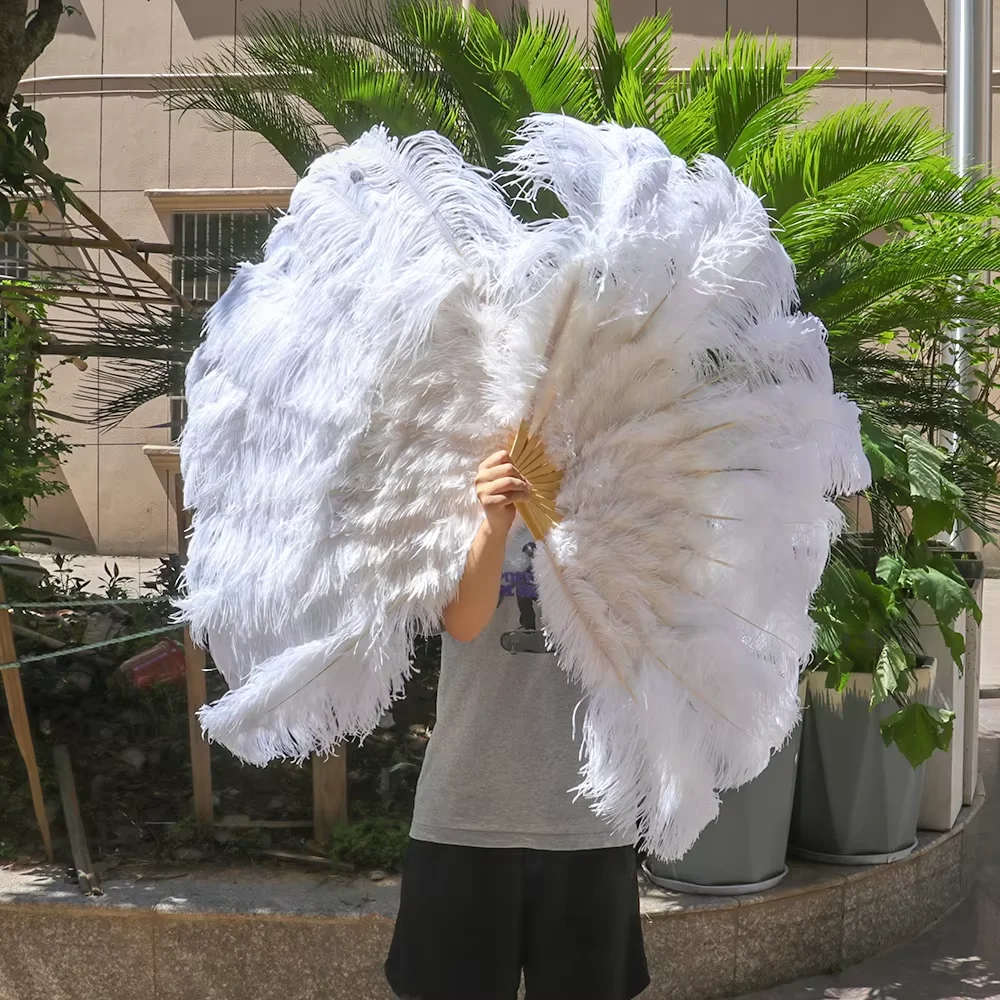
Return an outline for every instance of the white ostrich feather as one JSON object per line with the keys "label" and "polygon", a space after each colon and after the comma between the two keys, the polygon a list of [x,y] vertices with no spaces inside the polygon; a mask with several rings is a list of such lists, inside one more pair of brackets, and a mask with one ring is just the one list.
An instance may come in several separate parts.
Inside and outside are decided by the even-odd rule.
{"label": "white ostrich feather", "polygon": [[260,265],[244,267],[211,314],[188,375],[189,420],[181,447],[187,505],[195,511],[182,613],[210,649],[232,690],[201,714],[207,734],[253,763],[329,749],[346,736],[367,734],[406,682],[412,636],[436,623],[456,589],[480,515],[471,481],[479,461],[527,420],[563,476],[557,504],[563,520],[547,534],[536,569],[549,641],[587,693],[580,791],[617,830],[639,830],[649,850],[666,860],[682,855],[717,812],[717,792],[756,777],[798,720],[797,677],[814,641],[808,606],[842,522],[832,500],[868,483],[854,406],[834,392],[822,325],[796,310],[794,274],[758,199],[719,161],[707,158],[689,168],[647,130],[589,126],[560,116],[534,116],[521,128],[505,180],[528,198],[550,189],[568,210],[566,218],[525,227],[511,215],[494,180],[466,165],[446,141],[432,133],[397,143],[380,130],[318,160],[299,184]]}

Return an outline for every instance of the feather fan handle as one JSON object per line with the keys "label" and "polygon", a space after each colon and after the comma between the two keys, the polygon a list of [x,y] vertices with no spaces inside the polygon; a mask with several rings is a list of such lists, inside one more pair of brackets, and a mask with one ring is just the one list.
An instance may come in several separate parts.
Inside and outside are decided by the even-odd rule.
{"label": "feather fan handle", "polygon": [[520,476],[528,482],[530,489],[530,498],[515,505],[533,536],[539,541],[544,541],[545,535],[563,518],[557,507],[557,498],[562,477],[561,471],[547,458],[541,438],[532,436],[526,422],[522,422],[508,449],[513,466]]}

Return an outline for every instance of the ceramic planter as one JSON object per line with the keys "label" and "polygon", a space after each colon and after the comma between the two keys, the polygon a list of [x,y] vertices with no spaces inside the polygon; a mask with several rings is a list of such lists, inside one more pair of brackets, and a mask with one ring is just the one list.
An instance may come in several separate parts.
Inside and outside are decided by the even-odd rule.
{"label": "ceramic planter", "polygon": [[[872,675],[852,674],[843,693],[826,689],[824,672],[809,675],[790,841],[795,854],[809,859],[842,864],[878,864],[904,857],[914,849],[925,767],[914,769],[896,747],[883,745],[879,724],[898,708],[891,699],[871,709]],[[926,703],[933,683],[934,664],[915,670],[916,690],[911,689],[910,698]]]}
{"label": "ceramic planter", "polygon": [[668,864],[648,858],[645,867],[647,874],[655,883],[671,890],[706,895],[739,895],[763,891],[779,883],[787,872],[785,863],[801,735],[801,724],[785,746],[773,756],[764,772],[744,787],[722,793],[719,817],[703,831],[693,848],[680,861]]}

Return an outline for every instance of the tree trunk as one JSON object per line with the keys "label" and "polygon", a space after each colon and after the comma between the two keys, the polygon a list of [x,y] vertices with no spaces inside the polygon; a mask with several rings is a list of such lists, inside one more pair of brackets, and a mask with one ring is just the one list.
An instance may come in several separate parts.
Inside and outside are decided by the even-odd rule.
{"label": "tree trunk", "polygon": [[64,9],[61,0],[40,0],[37,9],[28,17],[27,0],[0,0],[0,110],[5,121],[20,80],[52,40]]}

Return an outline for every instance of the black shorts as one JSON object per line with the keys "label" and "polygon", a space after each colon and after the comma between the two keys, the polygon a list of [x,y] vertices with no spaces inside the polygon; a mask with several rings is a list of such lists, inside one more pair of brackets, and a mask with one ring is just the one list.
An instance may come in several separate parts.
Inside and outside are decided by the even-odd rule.
{"label": "black shorts", "polygon": [[403,870],[399,916],[385,970],[390,987],[400,1000],[514,1000],[523,971],[527,1000],[629,1000],[643,991],[649,982],[641,931],[635,852],[630,848],[560,851],[454,846],[411,840]]}

